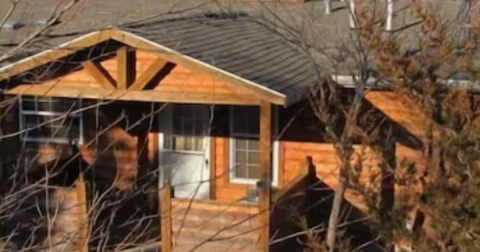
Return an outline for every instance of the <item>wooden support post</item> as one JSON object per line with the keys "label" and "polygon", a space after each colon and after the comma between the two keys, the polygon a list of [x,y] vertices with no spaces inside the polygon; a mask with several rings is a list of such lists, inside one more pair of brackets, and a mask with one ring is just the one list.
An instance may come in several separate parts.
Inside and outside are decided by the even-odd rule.
{"label": "wooden support post", "polygon": [[[4,109],[2,105],[0,108],[0,137],[1,139],[3,137],[4,133],[2,118],[5,117],[1,115],[3,115],[3,111]],[[3,160],[0,160],[0,183],[3,184],[4,184],[4,177]],[[4,100],[4,96],[3,93],[0,92],[0,104],[2,104]],[[0,187],[0,200],[3,200],[3,187]],[[4,151],[1,145],[2,145],[2,140],[0,139],[0,154],[2,154],[1,152]]]}
{"label": "wooden support post", "polygon": [[217,186],[216,188],[217,183],[216,154],[216,138],[211,136],[210,141],[210,155],[209,159],[210,169],[210,199],[214,201],[217,197],[216,192]]}
{"label": "wooden support post", "polygon": [[135,81],[136,75],[136,52],[133,50],[129,50],[127,46],[119,48],[117,52],[118,69],[117,88],[123,90],[125,90],[129,88],[131,84]]}
{"label": "wooden support post", "polygon": [[160,213],[161,237],[161,252],[170,252],[172,247],[172,220],[171,197],[171,186],[167,183],[160,191],[159,205]]}
{"label": "wooden support post", "polygon": [[269,251],[270,227],[270,212],[271,190],[271,124],[271,103],[262,101],[260,107],[260,135],[261,173],[261,185],[259,189],[259,205],[260,209],[259,224],[260,228],[259,251],[267,252]]}
{"label": "wooden support post", "polygon": [[[154,129],[149,129],[148,138],[148,167],[146,173],[149,178],[159,169],[159,135],[158,130]],[[159,183],[158,182],[158,177],[156,177],[156,183],[150,184],[150,180],[148,188],[152,189],[147,195],[148,202],[148,206],[150,211],[158,213],[158,209],[160,204],[158,194]],[[157,115],[154,118],[155,121],[158,121]],[[157,107],[155,105],[155,110]]]}
{"label": "wooden support post", "polygon": [[159,133],[154,131],[150,131],[148,134],[148,154],[149,172],[158,169],[159,162],[158,158],[159,152]]}
{"label": "wooden support post", "polygon": [[78,220],[79,230],[78,234],[79,238],[79,252],[89,252],[88,246],[89,232],[89,221],[87,207],[86,184],[81,173],[77,180],[76,185],[76,191],[78,207]]}

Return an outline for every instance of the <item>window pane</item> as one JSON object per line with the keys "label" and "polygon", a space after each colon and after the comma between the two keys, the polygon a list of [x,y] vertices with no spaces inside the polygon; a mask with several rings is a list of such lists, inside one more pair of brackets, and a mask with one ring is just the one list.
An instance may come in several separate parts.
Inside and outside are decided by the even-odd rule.
{"label": "window pane", "polygon": [[81,137],[80,132],[80,118],[76,117],[77,118],[71,118],[70,116],[70,122],[68,126],[68,138],[71,139],[78,139],[78,141]]}
{"label": "window pane", "polygon": [[79,106],[80,102],[76,100],[54,99],[49,100],[47,99],[24,98],[22,101],[22,110],[33,111],[58,112],[65,112],[78,113]]}
{"label": "window pane", "polygon": [[203,137],[196,137],[196,146],[195,151],[203,151],[204,146],[203,145]]}
{"label": "window pane", "polygon": [[259,151],[260,149],[259,140],[248,140],[248,149],[254,151]]}
{"label": "window pane", "polygon": [[173,146],[172,146],[174,150],[185,150],[184,140],[182,136],[173,136],[172,143]]}
{"label": "window pane", "polygon": [[35,102],[22,100],[22,109],[25,110],[33,111],[37,111],[37,107]]}
{"label": "window pane", "polygon": [[25,119],[25,124],[24,126],[26,131],[26,135],[29,137],[43,137],[47,138],[50,136],[49,132],[48,127],[44,126],[39,126],[46,123],[46,121],[44,117],[38,116],[32,115],[34,116],[25,116],[24,121]]}
{"label": "window pane", "polygon": [[51,134],[54,138],[69,139],[71,140],[80,138],[79,137],[79,119],[77,118],[68,117],[63,121],[64,122],[60,121],[50,124],[48,124],[47,127],[50,127]]}
{"label": "window pane", "polygon": [[249,165],[247,166],[248,178],[251,179],[259,179],[260,177],[260,172],[259,165]]}
{"label": "window pane", "polygon": [[192,125],[193,129],[192,131],[194,135],[199,136],[201,136],[206,135],[207,131],[204,126],[205,126],[201,118],[196,118],[196,119],[192,121]]}
{"label": "window pane", "polygon": [[195,138],[191,137],[184,137],[186,143],[185,145],[185,149],[186,151],[190,151],[194,150],[194,142]]}
{"label": "window pane", "polygon": [[235,142],[235,149],[238,150],[247,150],[247,141],[249,140],[240,139],[236,139],[234,140]]}
{"label": "window pane", "polygon": [[236,152],[235,150],[235,164],[246,164],[247,162],[247,155],[246,151],[237,150]]}
{"label": "window pane", "polygon": [[260,162],[260,153],[258,152],[249,152],[248,155],[248,160],[247,158],[248,164],[258,165]]}
{"label": "window pane", "polygon": [[27,136],[31,138],[36,137],[50,139],[48,138],[65,139],[79,139],[80,135],[80,130],[79,125],[80,121],[79,118],[67,117],[64,118],[52,116],[26,115],[24,115],[25,128],[28,132],[27,131]]}
{"label": "window pane", "polygon": [[59,143],[66,143],[72,140],[81,140],[81,127],[80,122],[81,124],[80,100],[74,99],[30,97],[22,97],[20,106],[21,108],[21,117],[23,129],[28,140],[32,140],[47,141],[51,141]]}
{"label": "window pane", "polygon": [[[52,102],[46,106],[49,111],[58,112],[67,112],[76,113],[79,107],[78,104],[79,106],[78,102],[74,101],[69,101],[63,100],[61,101],[57,100]],[[43,105],[44,104],[39,104],[39,108],[42,109],[41,105]]]}
{"label": "window pane", "polygon": [[[203,137],[182,136],[172,136],[172,145],[171,149],[177,151],[194,151],[199,152],[203,151]],[[166,148],[168,147],[166,144]]]}
{"label": "window pane", "polygon": [[247,169],[245,165],[239,164],[234,167],[235,171],[235,177],[238,178],[247,178]]}
{"label": "window pane", "polygon": [[[202,122],[202,117],[205,115],[200,111],[203,107],[196,105],[190,105],[176,104],[173,106],[172,117],[173,115],[172,128],[172,132],[173,134],[172,139],[173,145],[170,149],[178,151],[189,151],[202,152],[204,147],[203,145],[204,137],[204,126]],[[166,148],[169,146],[165,146]]]}
{"label": "window pane", "polygon": [[233,107],[232,111],[233,115],[233,120],[232,124],[233,133],[255,135],[259,134],[259,107]]}
{"label": "window pane", "polygon": [[234,151],[235,170],[234,174],[235,178],[250,179],[258,179],[260,176],[259,171],[260,157],[260,153],[258,149],[259,145],[259,140],[239,139],[235,139],[235,144],[231,147],[235,148]]}
{"label": "window pane", "polygon": [[181,135],[182,131],[182,123],[181,118],[177,116],[173,116],[172,127],[172,133],[175,135]]}
{"label": "window pane", "polygon": [[202,141],[204,141],[204,137],[202,136],[197,137],[193,138],[196,140],[196,145],[194,150],[197,151],[203,151],[204,149],[204,145],[203,147],[204,142]]}

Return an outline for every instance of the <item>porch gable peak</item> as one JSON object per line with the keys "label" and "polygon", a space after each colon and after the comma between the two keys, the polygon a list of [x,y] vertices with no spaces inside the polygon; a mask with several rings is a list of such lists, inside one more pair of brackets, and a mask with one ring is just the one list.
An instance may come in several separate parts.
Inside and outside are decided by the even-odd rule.
{"label": "porch gable peak", "polygon": [[[203,76],[208,76],[216,82],[226,83],[237,94],[219,95],[220,104],[227,104],[232,95],[238,97],[232,100],[232,104],[259,104],[262,99],[277,105],[286,105],[286,96],[278,92],[190,57],[131,33],[114,28],[110,28],[105,30],[93,32],[63,44],[53,49],[42,52],[4,67],[0,69],[0,81],[4,81],[20,74],[68,56],[80,51],[110,40],[116,41],[124,45],[117,52],[117,71],[114,75],[103,69],[101,65],[90,59],[82,63],[83,68],[95,81],[102,89],[109,90],[113,92],[124,91],[123,93],[147,91],[145,90],[154,88],[148,86],[154,78],[158,83],[179,65]],[[135,51],[142,51],[157,55],[157,59],[151,63],[149,67],[140,74],[134,68],[139,66],[135,62]],[[215,104],[215,94],[207,93],[203,102],[200,95],[190,102],[210,103]],[[84,89],[77,91],[76,96],[80,93],[95,92],[95,90],[88,90]],[[182,90],[183,96],[188,96],[189,90]],[[116,97],[123,100],[138,99],[131,97],[127,98]],[[7,90],[7,92],[21,94],[17,91]],[[185,97],[178,102],[186,102]],[[110,95],[106,99],[116,98]],[[55,96],[51,94],[43,94],[47,96]],[[176,100],[172,97],[166,100]],[[92,94],[87,95],[91,98]],[[155,100],[159,101],[164,98]]]}

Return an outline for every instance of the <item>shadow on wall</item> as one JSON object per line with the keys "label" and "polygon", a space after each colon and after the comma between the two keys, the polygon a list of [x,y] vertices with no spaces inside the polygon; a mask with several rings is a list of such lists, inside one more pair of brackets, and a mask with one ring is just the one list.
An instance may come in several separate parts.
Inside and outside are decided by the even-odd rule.
{"label": "shadow on wall", "polygon": [[[158,197],[153,197],[148,204],[147,196],[156,194],[157,188],[151,187],[159,182],[154,176],[142,176],[142,181],[137,183],[140,154],[139,149],[143,133],[147,132],[144,125],[140,125],[127,132],[124,123],[112,124],[127,105],[115,105],[102,113],[107,115],[98,120],[98,115],[86,113],[85,124],[85,144],[95,139],[96,129],[109,129],[90,146],[43,144],[30,144],[23,147],[20,142],[0,150],[0,154],[7,154],[14,149],[18,152],[9,160],[2,160],[1,175],[3,179],[0,189],[2,199],[0,213],[0,251],[3,246],[2,241],[10,239],[8,246],[15,250],[47,245],[48,213],[59,215],[51,229],[52,239],[57,234],[59,239],[77,227],[75,212],[71,206],[75,205],[75,182],[82,171],[87,184],[87,192],[90,202],[98,195],[103,195],[103,203],[108,206],[96,212],[98,223],[91,228],[97,233],[91,235],[98,237],[101,232],[109,234],[100,245],[115,245],[129,235],[141,242],[147,239],[158,238]],[[128,114],[128,120],[135,122],[149,110],[135,106]],[[91,239],[91,247],[97,246],[101,239]],[[113,185],[114,189],[111,193],[102,194]],[[138,226],[149,230],[138,230]],[[52,250],[61,251],[60,246]],[[45,180],[47,170],[50,176]],[[36,181],[38,186],[30,187]],[[150,108],[150,103],[142,107]],[[10,196],[9,201],[3,196]]]}
{"label": "shadow on wall", "polygon": [[[325,239],[335,191],[319,179],[316,175],[316,168],[311,157],[307,157],[307,161],[308,175],[298,176],[289,187],[281,192],[280,197],[274,195],[272,201],[273,207],[270,232],[271,232],[271,251],[275,252],[286,251],[315,251],[314,247],[321,245]],[[342,203],[342,217],[339,223],[353,223],[340,228],[338,232],[344,238],[349,240],[351,247],[356,248],[363,247],[357,251],[379,252],[385,251],[380,244],[374,243],[367,246],[375,237],[370,228],[366,223],[359,221],[365,218],[364,214],[357,208],[347,201],[345,199]],[[306,235],[306,230],[309,230],[310,235]]]}
{"label": "shadow on wall", "polygon": [[[105,194],[106,190],[111,187],[108,183],[104,183],[105,188],[101,188],[102,178],[98,179],[94,169],[86,169],[90,166],[79,154],[79,150],[72,146],[72,156],[31,168],[24,180],[31,182],[15,189],[12,196],[16,199],[9,204],[1,204],[5,207],[0,210],[0,247],[4,237],[9,239],[7,246],[15,251],[25,248],[50,248],[46,251],[69,251],[78,250],[78,245],[75,240],[76,232],[80,225],[77,212],[80,210],[76,196],[75,183],[79,176],[80,171],[83,171],[91,201],[95,195],[102,195],[101,209],[95,211],[97,221],[92,227],[92,237],[97,237],[101,233],[110,234],[105,238],[96,238],[91,240],[91,246],[95,247],[100,245],[115,246],[125,239],[130,236],[140,243],[147,240],[157,238],[159,233],[157,213],[158,209],[147,203],[148,193],[141,189],[119,192],[117,189]],[[47,188],[45,185],[45,174],[47,170],[49,175]],[[155,181],[142,181],[144,185],[156,184]],[[43,181],[38,186],[26,188],[39,181]],[[49,227],[50,225],[50,239],[47,240]],[[132,246],[138,245],[132,241]]]}
{"label": "shadow on wall", "polygon": [[[325,240],[326,236],[326,229],[328,225],[330,214],[332,208],[335,191],[314,175],[311,177],[310,184],[306,193],[306,212],[309,228],[318,229],[318,238]],[[362,246],[366,246],[357,251],[380,252],[386,251],[377,242],[367,246],[364,245],[371,243],[375,238],[370,227],[363,221],[359,221],[366,218],[362,211],[349,202],[344,198],[342,205],[340,225],[343,223],[351,223],[341,228],[340,227],[338,232],[345,239],[349,239],[350,245],[353,248],[359,248]],[[316,168],[313,164],[309,169],[309,174],[315,174]]]}
{"label": "shadow on wall", "polygon": [[138,137],[133,136],[120,126],[116,125],[111,126],[113,122],[101,113],[91,113],[87,115],[85,121],[84,144],[79,146],[80,153],[82,157],[90,166],[94,167],[96,175],[107,181],[120,191],[130,190],[134,185],[138,167]]}
{"label": "shadow on wall", "polygon": [[[36,165],[36,162],[31,162],[31,166],[24,167],[25,174],[18,174],[20,170],[10,166],[13,175],[3,182],[2,186],[9,187],[9,191],[3,190],[5,197],[0,210],[0,245],[5,237],[9,239],[7,246],[15,251],[22,250],[38,249],[53,246],[49,251],[60,251],[64,249],[75,249],[76,243],[59,243],[72,236],[70,230],[78,230],[77,215],[78,207],[74,186],[80,171],[86,164],[77,156],[54,160],[41,165]],[[49,233],[51,239],[47,239]]]}

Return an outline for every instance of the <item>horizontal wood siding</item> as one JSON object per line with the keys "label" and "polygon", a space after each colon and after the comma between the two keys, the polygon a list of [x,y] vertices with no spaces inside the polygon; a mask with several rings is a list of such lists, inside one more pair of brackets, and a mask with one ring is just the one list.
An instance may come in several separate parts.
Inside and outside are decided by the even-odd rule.
{"label": "horizontal wood siding", "polygon": [[229,178],[229,139],[224,137],[216,137],[214,143],[215,141],[216,161],[216,176],[215,180],[216,188],[215,195],[216,193],[216,200],[226,202],[236,201],[241,199],[245,197],[249,189],[254,188],[254,185],[236,184],[230,183]]}
{"label": "horizontal wood siding", "polygon": [[380,110],[398,124],[415,136],[422,140],[426,139],[425,132],[427,123],[423,115],[420,110],[416,107],[415,103],[406,97],[401,95],[394,92],[371,91],[366,94],[366,99],[371,102],[374,106]]}
{"label": "horizontal wood siding", "polygon": [[[338,171],[337,158],[332,144],[293,142],[288,142],[284,141],[279,145],[281,146],[279,155],[284,162],[278,165],[280,170],[279,185],[280,189],[289,186],[293,179],[305,170],[305,161],[307,156],[311,156],[316,167],[316,176],[333,189],[337,187],[339,171]],[[215,138],[216,162],[216,184],[215,188],[216,200],[227,202],[232,201],[236,201],[245,197],[248,190],[254,188],[254,185],[238,184],[230,183],[228,171],[229,167],[228,160],[228,138],[219,138]],[[360,180],[365,183],[370,182],[371,175],[379,172],[377,164],[378,158],[372,154],[371,150],[358,148],[351,163],[353,163],[360,157],[365,160],[363,162],[365,168],[360,175]],[[361,199],[352,191],[347,191],[347,199],[360,208],[362,207]]]}
{"label": "horizontal wood siding", "polygon": [[[319,179],[331,188],[335,190],[338,184],[338,178],[339,174],[338,165],[338,161],[333,144],[319,143],[285,142],[283,143],[284,159],[283,171],[279,174],[284,174],[282,180],[282,185],[287,185],[291,183],[291,181],[303,171],[305,166],[307,156],[311,157],[316,169],[316,174]],[[361,183],[369,183],[372,175],[378,173],[378,157],[370,150],[357,146],[354,156],[352,158],[352,165],[356,163],[361,157],[364,170],[359,174]],[[347,190],[346,199],[359,208],[363,208],[362,200],[353,190]]]}

